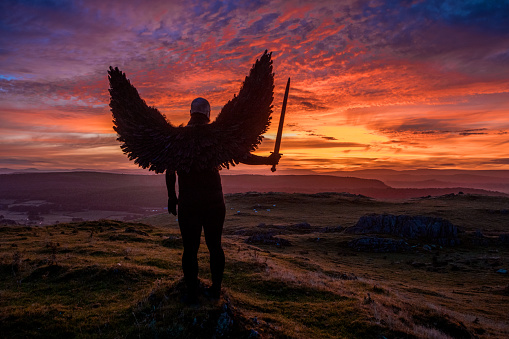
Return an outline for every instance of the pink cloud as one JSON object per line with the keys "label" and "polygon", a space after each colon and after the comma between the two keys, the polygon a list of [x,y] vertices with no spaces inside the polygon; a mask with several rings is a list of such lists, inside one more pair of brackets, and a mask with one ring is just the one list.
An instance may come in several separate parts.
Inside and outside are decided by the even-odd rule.
{"label": "pink cloud", "polygon": [[[275,122],[278,117],[285,82],[288,75],[293,79],[287,121],[305,126],[301,141],[288,140],[288,148],[308,146],[310,151],[287,160],[287,166],[363,166],[415,166],[425,166],[427,158],[443,166],[453,163],[463,166],[507,166],[505,162],[495,160],[509,157],[505,150],[509,125],[507,116],[509,85],[509,26],[507,22],[508,6],[501,3],[492,6],[482,3],[474,6],[468,1],[449,6],[447,2],[422,1],[410,3],[355,1],[282,1],[278,0],[202,2],[166,1],[95,1],[69,2],[55,8],[44,2],[35,4],[7,1],[1,4],[0,59],[0,119],[4,133],[24,133],[40,144],[80,145],[80,149],[95,149],[78,137],[73,141],[70,135],[54,138],[47,133],[111,133],[111,119],[108,106],[106,70],[111,64],[125,71],[146,101],[155,106],[175,124],[186,123],[189,103],[195,96],[206,96],[212,104],[214,115],[237,92],[252,63],[266,49],[272,50],[276,75],[275,102]],[[384,141],[374,143],[369,151],[351,150],[344,159],[331,154],[314,155],[312,149],[328,150],[335,140],[345,144],[365,144],[365,140],[320,132],[328,126],[362,127]],[[449,159],[446,145],[463,143],[470,146],[461,150],[464,161],[451,154]],[[491,160],[475,157],[484,147],[491,147]],[[70,156],[67,165],[63,154],[58,161],[59,166],[72,167],[77,158]],[[0,151],[0,159],[19,159],[12,152]],[[486,134],[475,134],[467,130],[483,129]],[[21,158],[23,153],[19,145],[14,148]],[[419,156],[418,148],[427,150]],[[275,134],[273,125],[268,135]],[[114,140],[110,147],[118,146]]]}

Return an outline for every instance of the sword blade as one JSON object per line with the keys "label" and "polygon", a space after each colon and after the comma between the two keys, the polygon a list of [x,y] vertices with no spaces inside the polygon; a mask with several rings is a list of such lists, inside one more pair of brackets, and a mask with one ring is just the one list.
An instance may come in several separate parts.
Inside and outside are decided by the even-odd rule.
{"label": "sword blade", "polygon": [[[274,153],[278,154],[280,149],[281,142],[285,115],[288,98],[290,85],[290,78],[288,78],[282,108],[279,123],[274,150],[273,154]],[[276,171],[276,165],[273,165],[271,169],[272,172]]]}

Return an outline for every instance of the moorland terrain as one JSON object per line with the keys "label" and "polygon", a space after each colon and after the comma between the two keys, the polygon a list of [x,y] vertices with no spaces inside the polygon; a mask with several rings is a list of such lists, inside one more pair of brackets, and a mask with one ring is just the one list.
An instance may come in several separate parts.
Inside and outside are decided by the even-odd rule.
{"label": "moorland terrain", "polygon": [[[182,249],[176,218],[162,211],[139,215],[137,221],[101,220],[66,222],[44,226],[3,224],[0,229],[0,337],[125,337],[338,338],[500,338],[509,336],[509,329],[506,306],[509,300],[509,198],[501,194],[480,194],[463,190],[403,199],[374,199],[358,193],[255,193],[230,193],[226,195],[227,211],[224,233],[224,247],[227,259],[223,292],[219,302],[202,297],[199,305],[187,305],[181,301],[182,287],[180,265]],[[32,198],[68,207],[67,203],[100,205],[118,197],[118,192],[126,193],[125,189],[113,187],[114,176],[93,188],[88,181],[79,188],[70,189],[60,181],[51,184],[53,198],[44,197],[45,187],[33,193]],[[439,237],[418,234],[386,232],[397,228],[400,214],[410,218],[412,227],[438,227]],[[149,189],[147,194],[141,193],[143,203],[132,207],[159,207],[158,194],[165,200],[165,193]],[[205,287],[209,283],[207,247],[202,243],[199,254],[201,278]],[[363,227],[359,220],[366,216],[378,220],[389,220],[389,226],[367,229],[367,233],[353,231]],[[144,192],[142,181],[132,180],[133,191]],[[94,191],[100,187],[112,189],[100,194]],[[368,239],[368,246],[358,246],[360,240]]]}
{"label": "moorland terrain", "polygon": [[[0,174],[0,214],[5,219],[23,225],[49,225],[65,222],[105,219],[128,221],[165,211],[167,199],[164,175],[139,175],[96,172],[41,172],[39,173],[22,173]],[[222,175],[223,189],[224,194],[254,191],[261,192],[309,193],[332,192],[344,192],[363,195],[378,199],[405,199],[428,196],[435,196],[461,192],[493,196],[509,196],[509,193],[503,193],[506,173],[500,174],[496,171],[495,176],[469,174],[467,178],[475,177],[476,184],[472,182],[460,182],[466,186],[456,186],[462,175],[453,175],[456,181],[447,186],[437,188],[423,186],[422,177],[408,174],[403,176],[406,180],[415,179],[413,184],[420,187],[403,188],[394,188],[379,180],[370,178],[340,177],[333,175]],[[493,185],[496,180],[499,184],[500,191],[481,189],[474,186]],[[366,176],[374,173],[358,172]]]}

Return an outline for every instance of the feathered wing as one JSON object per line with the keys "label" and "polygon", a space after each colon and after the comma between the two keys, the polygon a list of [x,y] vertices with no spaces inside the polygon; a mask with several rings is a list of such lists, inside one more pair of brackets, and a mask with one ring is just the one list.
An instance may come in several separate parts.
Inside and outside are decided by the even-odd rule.
{"label": "feathered wing", "polygon": [[256,149],[270,123],[271,106],[273,98],[273,79],[271,54],[266,53],[257,61],[246,78],[238,94],[225,105],[215,121],[211,124],[181,127],[172,126],[156,108],[149,107],[121,71],[110,67],[109,73],[111,101],[110,105],[114,120],[114,128],[119,136],[117,140],[122,142],[121,148],[128,157],[141,167],[161,173],[167,170],[176,171],[204,170],[234,165],[246,158],[250,152]]}
{"label": "feathered wing", "polygon": [[263,138],[262,134],[265,133],[270,124],[272,109],[274,82],[274,76],[271,57],[271,53],[265,52],[261,58],[256,61],[249,74],[246,78],[237,96],[236,96],[225,105],[214,122],[210,124],[212,129],[217,133],[217,140],[222,150],[218,157],[219,164],[224,167],[228,167],[230,164],[234,165],[243,160],[253,151],[257,148]]}
{"label": "feathered wing", "polygon": [[149,107],[139,95],[136,89],[119,69],[110,67],[109,71],[110,93],[110,105],[113,116],[114,129],[118,134],[117,140],[122,142],[121,148],[128,157],[141,167],[150,169],[158,173],[164,172],[168,166],[168,159],[175,157],[175,150],[168,147],[178,134],[178,128],[171,125],[159,111],[153,107]]}

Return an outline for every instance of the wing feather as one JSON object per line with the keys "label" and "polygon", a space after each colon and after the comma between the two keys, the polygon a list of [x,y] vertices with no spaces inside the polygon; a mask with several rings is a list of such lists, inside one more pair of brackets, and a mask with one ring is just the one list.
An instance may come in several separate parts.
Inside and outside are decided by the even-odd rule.
{"label": "wing feather", "polygon": [[117,140],[122,142],[121,148],[127,156],[137,164],[143,168],[148,168],[159,173],[163,172],[168,166],[168,160],[175,151],[171,147],[171,141],[177,133],[177,128],[171,125],[161,113],[155,107],[149,107],[141,97],[136,89],[119,69],[110,67],[109,71],[110,93],[110,105],[113,116],[114,129],[118,134]]}
{"label": "wing feather", "polygon": [[271,59],[272,54],[265,51],[261,58],[255,62],[249,74],[245,79],[238,94],[224,106],[217,118],[211,125],[212,128],[218,131],[218,141],[222,146],[222,152],[220,156],[220,164],[224,167],[236,164],[247,157],[250,153],[256,149],[261,142],[263,138],[262,134],[265,133],[270,124],[272,109],[274,82],[273,63]]}
{"label": "wing feather", "polygon": [[262,135],[267,129],[271,120],[274,82],[271,54],[266,52],[255,63],[237,95],[225,105],[215,121],[211,124],[180,127],[172,126],[156,108],[148,106],[121,70],[110,67],[109,74],[111,100],[110,105],[113,116],[114,129],[118,134],[118,140],[122,143],[121,148],[128,157],[141,167],[161,173],[167,170],[174,171],[207,170],[213,168],[228,167],[239,163],[258,147],[262,140]]}

